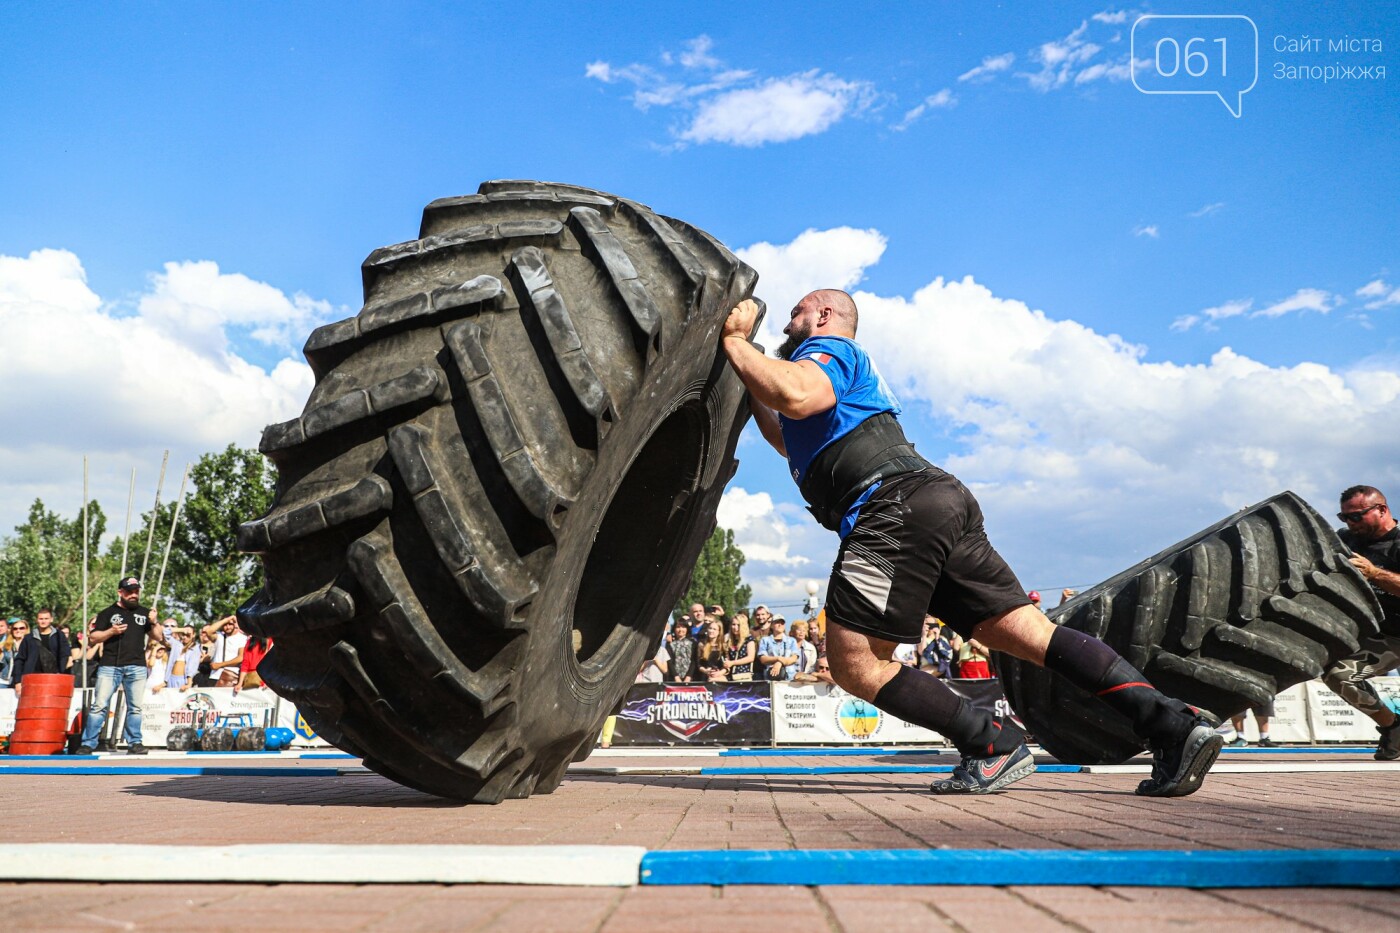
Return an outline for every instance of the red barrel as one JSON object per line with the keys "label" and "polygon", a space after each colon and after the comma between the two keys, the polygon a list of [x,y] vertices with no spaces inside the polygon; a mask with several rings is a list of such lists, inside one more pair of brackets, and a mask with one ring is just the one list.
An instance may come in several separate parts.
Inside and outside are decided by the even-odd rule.
{"label": "red barrel", "polygon": [[74,677],[67,674],[35,674],[24,676],[16,716],[16,727],[10,738],[10,753],[14,755],[35,754],[56,754],[62,751],[66,740],[67,712],[70,706],[74,689]]}

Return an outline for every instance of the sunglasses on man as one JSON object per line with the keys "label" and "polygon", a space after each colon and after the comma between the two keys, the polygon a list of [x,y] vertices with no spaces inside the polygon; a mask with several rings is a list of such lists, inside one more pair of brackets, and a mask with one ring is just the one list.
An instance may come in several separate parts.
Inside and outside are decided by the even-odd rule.
{"label": "sunglasses on man", "polygon": [[1385,503],[1379,503],[1357,511],[1337,513],[1338,518],[1342,521],[1349,524],[1358,522],[1367,514],[1371,511],[1378,509],[1385,508]]}

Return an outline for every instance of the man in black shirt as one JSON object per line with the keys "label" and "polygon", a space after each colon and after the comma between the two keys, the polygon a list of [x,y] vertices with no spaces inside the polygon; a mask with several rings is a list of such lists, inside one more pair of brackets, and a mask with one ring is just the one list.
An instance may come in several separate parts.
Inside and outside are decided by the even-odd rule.
{"label": "man in black shirt", "polygon": [[1340,539],[1353,551],[1350,561],[1375,590],[1383,611],[1380,636],[1363,642],[1358,653],[1334,664],[1324,674],[1323,678],[1331,690],[1376,721],[1380,737],[1375,755],[1378,760],[1400,759],[1400,720],[1379,696],[1369,679],[1386,673],[1400,664],[1400,525],[1388,508],[1385,496],[1373,486],[1357,485],[1341,492],[1339,517],[1347,526],[1338,532]]}
{"label": "man in black shirt", "polygon": [[13,684],[17,695],[22,695],[24,676],[35,673],[67,673],[67,666],[71,649],[65,632],[53,625],[53,615],[50,609],[40,609],[36,615],[37,631],[26,636],[18,645],[13,673]]}
{"label": "man in black shirt", "polygon": [[118,686],[123,687],[128,711],[124,732],[129,755],[147,754],[141,740],[141,703],[145,691],[147,675],[145,652],[147,641],[163,644],[163,633],[152,611],[140,605],[140,584],[136,577],[125,577],[119,582],[117,603],[99,612],[91,627],[90,642],[104,645],[98,668],[93,702],[88,712],[88,720],[82,736],[80,754],[92,754],[105,721],[108,706]]}

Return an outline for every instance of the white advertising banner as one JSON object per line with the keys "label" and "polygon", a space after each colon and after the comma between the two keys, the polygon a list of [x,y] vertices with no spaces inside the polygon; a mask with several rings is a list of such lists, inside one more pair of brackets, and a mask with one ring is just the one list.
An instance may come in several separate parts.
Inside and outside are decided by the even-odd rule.
{"label": "white advertising banner", "polygon": [[[228,716],[249,715],[248,724],[259,728],[276,724],[275,712],[279,698],[272,690],[257,688],[244,690],[235,695],[232,688],[200,688],[196,687],[184,692],[167,688],[155,693],[148,690],[142,702],[142,741],[146,746],[165,746],[167,735],[172,728],[194,725],[200,713],[204,713],[211,722],[215,716]],[[115,737],[120,733],[111,732]]]}
{"label": "white advertising banner", "polygon": [[773,724],[775,744],[868,744],[875,745],[898,744],[945,744],[937,733],[903,722],[833,685],[773,683]]}
{"label": "white advertising banner", "polygon": [[[260,688],[247,689],[235,695],[232,688],[193,688],[185,692],[164,689],[151,693],[149,685],[142,702],[142,743],[153,748],[165,746],[167,733],[174,727],[193,725],[200,711],[226,716],[250,714],[252,725],[260,727],[275,725],[290,728],[294,734],[293,747],[328,747],[329,743],[317,736],[292,703],[283,701],[270,689]],[[0,689],[0,736],[14,732],[18,700],[13,690]],[[120,689],[111,700],[109,711],[124,715],[124,703],[118,703],[122,696]],[[82,702],[82,691],[77,691],[72,700],[69,714],[77,714]],[[112,723],[109,718],[105,731],[120,740],[122,725]]]}
{"label": "white advertising banner", "polygon": [[[9,735],[14,731],[16,724],[16,713],[18,705],[18,699],[13,689],[0,689],[0,735]],[[69,723],[81,707],[81,696],[75,695],[70,704]]]}
{"label": "white advertising banner", "polygon": [[[1349,704],[1320,681],[1311,681],[1306,684],[1308,712],[1313,741],[1319,742],[1374,743],[1377,738],[1376,726],[1370,718]],[[1379,690],[1381,686],[1378,679],[1371,681]]]}
{"label": "white advertising banner", "polygon": [[[1298,684],[1278,695],[1274,700],[1275,714],[1270,721],[1270,739],[1280,743],[1309,743],[1313,741],[1308,711],[1307,684]],[[1252,713],[1246,711],[1244,734],[1249,741],[1257,742],[1259,738],[1258,725]]]}

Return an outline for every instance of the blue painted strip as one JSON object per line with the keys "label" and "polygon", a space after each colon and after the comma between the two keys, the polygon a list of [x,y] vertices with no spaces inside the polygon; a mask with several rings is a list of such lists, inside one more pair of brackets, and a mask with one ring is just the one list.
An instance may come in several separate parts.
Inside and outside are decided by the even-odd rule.
{"label": "blue painted strip", "polygon": [[341,752],[333,753],[301,753],[297,757],[304,760],[321,759],[357,759],[357,756]]}
{"label": "blue painted strip", "polygon": [[12,761],[25,762],[54,760],[61,761],[74,761],[97,760],[98,756],[94,754],[89,755],[63,754],[55,755],[8,755],[7,758]]}
{"label": "blue painted strip", "polygon": [[0,765],[0,775],[67,775],[172,776],[299,777],[337,777],[341,769],[325,768],[206,766],[180,766],[166,767],[142,765],[99,765],[63,766],[51,765],[17,766]]}
{"label": "blue painted strip", "polygon": [[911,755],[931,756],[942,754],[957,755],[956,749],[922,748],[856,747],[764,747],[762,748],[736,748],[726,749],[720,753],[720,757],[743,756],[832,756]]}
{"label": "blue painted strip", "polygon": [[[950,773],[955,765],[855,765],[851,766],[814,766],[810,767],[788,766],[717,767],[701,768],[698,773],[702,775],[786,775],[861,774],[909,774]],[[1037,772],[1060,773],[1079,773],[1083,769],[1078,765],[1048,764],[1037,766]]]}
{"label": "blue painted strip", "polygon": [[910,850],[730,850],[649,852],[642,860],[641,883],[648,885],[836,885],[1098,885],[1199,888],[1232,887],[1390,887],[1400,885],[1400,850],[1383,850],[1087,851],[1047,850]]}
{"label": "blue painted strip", "polygon": [[[728,748],[720,752],[720,757],[783,756],[866,756],[882,755],[905,756],[909,755],[932,756],[941,754],[956,755],[956,749],[893,747],[787,747]],[[1368,754],[1374,752],[1374,746],[1294,746],[1267,748],[1226,746],[1222,751],[1232,754],[1246,753],[1267,754]]]}
{"label": "blue painted strip", "polygon": [[1370,754],[1375,752],[1375,746],[1358,746],[1354,747],[1332,746],[1298,746],[1265,748],[1253,747],[1232,747],[1227,745],[1222,751],[1229,754]]}

